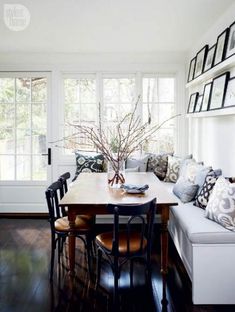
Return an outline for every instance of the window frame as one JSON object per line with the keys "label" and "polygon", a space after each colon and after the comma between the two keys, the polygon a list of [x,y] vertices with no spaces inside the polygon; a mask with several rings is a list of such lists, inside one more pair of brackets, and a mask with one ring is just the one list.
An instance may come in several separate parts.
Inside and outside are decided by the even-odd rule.
{"label": "window frame", "polygon": [[[100,102],[101,110],[104,111],[103,94],[103,79],[108,78],[135,78],[135,93],[136,99],[139,93],[141,96],[137,108],[137,112],[142,118],[143,114],[143,78],[174,78],[174,110],[176,115],[179,110],[177,104],[177,100],[179,96],[177,93],[178,91],[178,80],[179,78],[176,72],[158,72],[158,70],[153,72],[141,71],[142,72],[124,71],[116,72],[118,71],[96,72],[62,72],[61,75],[61,106],[61,111],[59,120],[60,134],[60,139],[63,135],[62,128],[63,127],[65,98],[63,89],[64,83],[65,78],[77,79],[87,77],[95,77],[96,81],[96,85],[97,107]],[[178,143],[179,127],[180,125],[178,121],[175,121],[175,129],[178,131],[174,131],[174,150],[178,151]],[[73,154],[66,154],[62,152],[59,158],[66,163],[70,163],[71,157],[74,157]],[[98,122],[98,113],[97,118],[96,122]],[[103,119],[100,121],[103,122]]]}

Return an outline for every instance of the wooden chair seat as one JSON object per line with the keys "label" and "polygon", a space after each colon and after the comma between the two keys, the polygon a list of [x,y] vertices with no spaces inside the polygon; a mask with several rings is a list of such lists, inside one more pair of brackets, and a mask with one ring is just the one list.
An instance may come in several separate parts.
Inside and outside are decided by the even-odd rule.
{"label": "wooden chair seat", "polygon": [[[140,252],[140,250],[144,252],[147,246],[147,241],[144,237],[143,239],[143,243],[141,247],[141,233],[140,233],[136,231],[132,231],[130,234],[129,239],[129,254],[134,254]],[[96,242],[100,247],[104,248],[111,253],[112,253],[113,243],[113,232],[107,232],[96,236]],[[119,247],[118,251],[120,256],[124,256],[127,254],[128,250],[128,244],[127,246],[128,239],[127,232],[125,231],[120,231],[119,234],[119,241],[118,245]]]}
{"label": "wooden chair seat", "polygon": [[[93,216],[91,215],[77,215],[75,221],[75,229],[79,230],[79,232],[85,231],[89,231],[92,229],[93,223]],[[55,226],[55,230],[59,232],[68,232],[70,228],[69,225],[68,217],[64,217],[57,219],[54,224]]]}

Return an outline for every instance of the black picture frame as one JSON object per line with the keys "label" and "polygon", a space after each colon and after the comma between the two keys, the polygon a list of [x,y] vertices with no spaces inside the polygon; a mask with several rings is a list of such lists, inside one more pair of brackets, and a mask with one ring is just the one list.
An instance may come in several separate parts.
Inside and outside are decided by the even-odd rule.
{"label": "black picture frame", "polygon": [[196,78],[202,74],[203,72],[205,61],[208,49],[208,45],[206,45],[197,53],[196,58],[196,63],[195,67],[194,78]]}
{"label": "black picture frame", "polygon": [[229,28],[229,32],[227,44],[226,51],[226,55],[225,57],[227,58],[235,54],[235,22],[231,24]]}
{"label": "black picture frame", "polygon": [[198,95],[196,104],[194,110],[194,112],[200,112],[201,108],[203,95]]}
{"label": "black picture frame", "polygon": [[193,113],[195,109],[195,106],[197,102],[197,100],[199,93],[197,92],[193,93],[190,96],[189,102],[188,106],[187,113]]}
{"label": "black picture frame", "polygon": [[194,57],[190,62],[189,70],[188,73],[188,77],[187,82],[189,82],[193,80],[194,78],[195,67],[196,61],[196,57]]}
{"label": "black picture frame", "polygon": [[211,92],[212,86],[212,82],[210,82],[206,84],[205,83],[203,93],[202,102],[200,110],[201,112],[209,110],[208,109],[210,104]]}
{"label": "black picture frame", "polygon": [[208,71],[209,70],[213,67],[215,55],[216,48],[216,44],[214,44],[210,49],[209,47],[207,54],[205,63],[204,68],[204,72]]}
{"label": "black picture frame", "polygon": [[224,103],[223,107],[225,108],[230,107],[234,107],[235,105],[235,77],[233,77],[228,80],[226,91]]}
{"label": "black picture frame", "polygon": [[228,37],[229,28],[227,28],[217,37],[216,48],[214,60],[214,62],[213,66],[214,66],[220,63],[224,60],[226,52],[227,41]]}
{"label": "black picture frame", "polygon": [[226,72],[214,78],[212,84],[211,95],[209,107],[209,110],[213,110],[222,108],[224,103],[225,98],[225,94],[228,81],[229,77],[229,72]]}

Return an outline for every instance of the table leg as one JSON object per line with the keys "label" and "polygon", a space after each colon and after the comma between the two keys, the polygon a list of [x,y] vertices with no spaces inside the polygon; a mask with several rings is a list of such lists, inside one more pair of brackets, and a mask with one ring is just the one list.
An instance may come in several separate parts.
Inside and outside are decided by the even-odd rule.
{"label": "table leg", "polygon": [[71,230],[69,233],[69,238],[68,236],[69,242],[69,274],[72,276],[76,275],[75,274],[74,267],[75,269],[75,248],[76,238],[75,234],[73,230],[75,228],[75,224],[76,214],[72,212],[68,212],[68,216],[69,224]]}
{"label": "table leg", "polygon": [[162,209],[161,220],[161,264],[162,284],[162,305],[166,307],[168,303],[166,295],[166,284],[168,269],[168,230],[167,228],[169,216],[169,207],[165,205]]}

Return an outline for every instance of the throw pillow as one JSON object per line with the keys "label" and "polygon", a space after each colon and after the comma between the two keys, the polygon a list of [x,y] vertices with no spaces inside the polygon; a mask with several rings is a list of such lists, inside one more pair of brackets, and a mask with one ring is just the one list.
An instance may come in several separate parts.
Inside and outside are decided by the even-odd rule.
{"label": "throw pillow", "polygon": [[198,185],[192,183],[183,177],[180,177],[177,181],[173,188],[173,193],[184,203],[190,202],[191,201],[194,199],[198,189]]}
{"label": "throw pillow", "polygon": [[205,209],[207,205],[211,194],[218,177],[214,171],[210,171],[206,177],[201,189],[196,196],[195,201],[195,206]]}
{"label": "throw pillow", "polygon": [[75,152],[76,158],[76,166],[77,166],[74,179],[73,178],[73,182],[81,172],[103,172],[104,157],[102,154],[92,155],[93,156],[89,155],[82,154],[79,152]]}
{"label": "throw pillow", "polygon": [[180,171],[180,176],[184,176],[184,178],[188,180],[192,183],[199,184],[197,185],[202,185],[208,172],[213,168],[209,167],[205,167],[202,162],[201,164],[200,162],[198,163],[193,159],[187,159],[184,163]]}
{"label": "throw pillow", "polygon": [[147,167],[147,171],[149,171],[154,172],[159,179],[162,180],[165,178],[167,170],[168,162],[168,155],[171,155],[172,157],[172,154],[161,153],[163,154],[149,154],[149,158]]}
{"label": "throw pillow", "polygon": [[147,170],[147,166],[149,155],[146,155],[141,158],[136,158],[130,157],[132,158],[127,158],[126,163],[126,167],[127,169],[132,168],[140,167],[139,168],[138,172],[146,172]]}
{"label": "throw pillow", "polygon": [[214,187],[210,197],[206,208],[206,212],[205,216],[210,219],[220,224],[224,227],[229,230],[235,231],[235,184],[230,182],[226,179],[224,177],[220,176],[217,180]]}
{"label": "throw pillow", "polygon": [[125,168],[125,172],[139,172],[139,167],[137,166],[138,167],[130,168]]}
{"label": "throw pillow", "polygon": [[191,158],[192,156],[193,155],[189,155],[183,158],[177,156],[173,156],[169,155],[168,158],[168,165],[166,175],[164,179],[165,182],[176,182],[179,176],[181,166],[182,166],[185,160]]}

